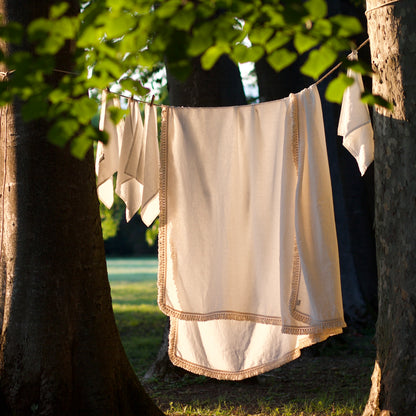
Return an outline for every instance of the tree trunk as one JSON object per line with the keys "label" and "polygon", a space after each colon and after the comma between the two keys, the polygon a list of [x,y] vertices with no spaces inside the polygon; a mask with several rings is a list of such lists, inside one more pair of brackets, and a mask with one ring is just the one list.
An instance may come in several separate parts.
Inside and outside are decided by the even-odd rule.
{"label": "tree trunk", "polygon": [[[1,234],[0,269],[0,415],[162,415],[141,386],[129,363],[121,344],[113,313],[102,238],[93,164],[92,152],[82,161],[75,160],[67,151],[51,146],[46,139],[47,125],[43,122],[23,123],[18,102],[1,109],[0,181],[1,186],[0,207]],[[0,2],[0,13],[11,21],[19,21],[25,25],[41,13],[46,14],[51,1]],[[63,68],[71,69],[71,56],[67,54],[59,58]],[[72,0],[73,9],[78,8],[78,1]]]}
{"label": "tree trunk", "polygon": [[371,394],[364,415],[388,415],[405,416],[414,414],[416,407],[416,362],[414,348],[414,341],[416,337],[416,238],[416,222],[414,218],[416,195],[416,124],[415,120],[416,102],[416,81],[414,74],[416,59],[416,27],[414,21],[416,6],[411,1],[391,2],[376,0],[367,0],[367,15],[373,68],[376,73],[373,80],[373,92],[390,100],[395,108],[391,112],[379,107],[374,108],[375,154],[375,169],[376,237],[379,278],[379,313],[376,336],[377,344],[377,357]]}
{"label": "tree trunk", "polygon": [[[192,63],[192,72],[186,81],[182,82],[178,80],[172,75],[167,66],[167,72],[169,96],[169,101],[170,105],[200,107],[218,106],[241,105],[246,104],[246,99],[239,70],[237,66],[226,56],[222,56],[214,67],[209,71],[202,70],[199,59],[194,59]],[[160,349],[157,358],[145,375],[143,379],[148,380],[154,378],[163,379],[167,377],[184,375],[187,371],[173,365],[168,356],[168,350],[169,320],[167,320]]]}

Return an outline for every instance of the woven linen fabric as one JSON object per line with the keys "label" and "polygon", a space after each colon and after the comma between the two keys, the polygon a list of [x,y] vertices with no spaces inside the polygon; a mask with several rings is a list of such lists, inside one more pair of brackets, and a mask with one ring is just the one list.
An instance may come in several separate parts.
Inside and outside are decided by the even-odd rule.
{"label": "woven linen fabric", "polygon": [[[361,94],[364,90],[364,88],[361,74],[353,71],[349,68],[346,75],[354,79],[354,83],[344,91],[338,127],[338,135],[343,136],[343,145],[353,156],[356,159],[361,175],[364,175],[368,167],[374,161],[374,146],[373,131],[368,106],[361,101]],[[355,50],[350,58],[355,59],[359,58]]]}
{"label": "woven linen fabric", "polygon": [[114,198],[113,176],[118,170],[122,137],[124,129],[124,120],[121,120],[116,126],[111,120],[108,114],[107,107],[116,107],[120,108],[120,101],[116,98],[111,98],[107,104],[107,95],[104,90],[102,93],[99,127],[100,131],[106,131],[108,135],[108,140],[106,144],[98,141],[96,152],[95,168],[97,179],[97,193],[100,200],[109,210],[113,204]]}
{"label": "woven linen fabric", "polygon": [[138,102],[130,100],[128,107],[129,112],[124,121],[124,130],[122,136],[119,164],[117,168],[116,194],[123,200],[126,206],[126,220],[128,223],[139,209],[141,205],[143,189],[143,185],[137,180],[135,176],[124,173],[129,157],[135,149],[134,143],[143,141],[143,125]]}
{"label": "woven linen fabric", "polygon": [[126,208],[126,221],[130,221],[136,212],[141,209],[140,215],[145,225],[150,226],[159,213],[159,152],[156,108],[145,103],[144,127],[138,102],[130,100],[128,107],[129,111],[125,119],[114,125],[108,114],[107,107],[112,106],[121,107],[118,99],[110,99],[107,104],[104,92],[100,120],[100,129],[105,130],[109,136],[107,144],[98,143],[96,157],[97,191],[99,198],[108,208],[112,207],[114,196],[113,175],[117,173],[115,193],[124,201]]}
{"label": "woven linen fabric", "polygon": [[[158,132],[156,107],[149,104],[145,104],[144,119],[144,126],[140,132],[136,132],[129,154],[126,160],[126,164],[121,167],[124,171],[124,174],[133,178],[140,184],[140,191],[135,201],[138,207],[141,207],[141,217],[146,226],[150,226],[155,219],[159,214],[159,155]],[[137,107],[139,103],[134,103]]]}
{"label": "woven linen fabric", "polygon": [[158,301],[161,310],[171,317],[169,355],[173,363],[190,371],[216,378],[237,380],[267,371],[299,356],[299,349],[341,332],[344,325],[337,245],[331,189],[320,100],[315,84],[299,93],[278,101],[245,106],[214,108],[182,108],[164,107],[162,111],[159,254]]}

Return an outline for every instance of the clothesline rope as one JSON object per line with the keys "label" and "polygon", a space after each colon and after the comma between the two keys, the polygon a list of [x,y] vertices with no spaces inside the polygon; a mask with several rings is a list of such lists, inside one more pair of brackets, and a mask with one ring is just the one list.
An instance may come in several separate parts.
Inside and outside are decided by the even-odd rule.
{"label": "clothesline rope", "polygon": [[393,0],[388,2],[387,2],[376,6],[372,8],[365,11],[365,13],[366,15],[371,12],[380,8],[387,6],[393,5],[400,2],[400,0]]}

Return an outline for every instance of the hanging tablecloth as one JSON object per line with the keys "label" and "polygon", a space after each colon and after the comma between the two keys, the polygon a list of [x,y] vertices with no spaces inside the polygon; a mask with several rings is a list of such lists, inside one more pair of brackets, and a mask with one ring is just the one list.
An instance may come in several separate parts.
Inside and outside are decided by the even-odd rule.
{"label": "hanging tablecloth", "polygon": [[344,326],[335,222],[320,99],[315,84],[299,93],[278,101],[245,106],[213,108],[185,108],[163,107],[161,141],[159,263],[158,283],[159,291],[158,302],[162,311],[171,317],[169,355],[174,364],[196,373],[218,378],[236,380],[252,376],[279,366],[299,356],[300,349],[340,332]]}

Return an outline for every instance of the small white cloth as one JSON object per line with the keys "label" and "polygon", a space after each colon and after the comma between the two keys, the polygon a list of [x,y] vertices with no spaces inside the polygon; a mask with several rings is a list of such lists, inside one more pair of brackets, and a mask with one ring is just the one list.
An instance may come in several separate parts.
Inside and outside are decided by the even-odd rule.
{"label": "small white cloth", "polygon": [[[343,145],[353,156],[356,159],[361,175],[364,175],[367,168],[374,161],[374,146],[373,131],[368,106],[361,101],[361,94],[364,90],[362,78],[361,74],[348,69],[347,75],[354,79],[354,83],[344,91],[338,128],[338,135],[343,136]],[[355,50],[352,55],[351,59],[357,59],[357,53]]]}
{"label": "small white cloth", "polygon": [[144,127],[141,135],[135,133],[131,149],[125,165],[123,165],[125,174],[137,180],[141,185],[137,201],[138,204],[141,209],[141,219],[149,227],[159,214],[159,156],[158,133],[157,118],[156,107],[145,103],[145,116]]}
{"label": "small white cloth", "polygon": [[100,131],[106,131],[108,135],[108,140],[106,144],[98,141],[96,152],[95,170],[97,177],[97,194],[102,203],[109,209],[112,207],[114,200],[113,175],[118,171],[119,165],[119,156],[121,145],[121,141],[124,129],[124,120],[121,120],[116,126],[109,117],[107,110],[108,107],[116,107],[120,108],[120,101],[116,98],[111,98],[107,104],[107,94],[104,90],[102,93],[99,127]]}
{"label": "small white cloth", "polygon": [[109,135],[109,139],[106,145],[100,142],[97,146],[96,163],[97,185],[97,191],[99,198],[107,208],[111,208],[114,199],[113,176],[117,172],[116,193],[124,202],[126,206],[126,221],[129,222],[136,212],[141,208],[141,216],[144,223],[149,227],[159,213],[158,185],[159,179],[159,160],[157,118],[155,106],[145,105],[145,122],[144,128],[140,112],[139,103],[132,100],[129,103],[129,111],[127,117],[115,126],[108,115],[107,106],[120,106],[118,99],[111,99],[107,104],[105,92],[103,92],[102,105],[100,120],[100,129],[105,130]]}
{"label": "small white cloth", "polygon": [[237,380],[267,371],[299,356],[300,349],[340,332],[344,326],[336,234],[321,106],[316,85],[282,100],[248,106],[213,108],[180,108],[164,107],[162,112],[161,165],[158,298],[160,309],[171,317],[169,354],[173,363],[190,371],[216,378]]}
{"label": "small white cloth", "polygon": [[143,186],[134,176],[125,173],[125,169],[129,157],[133,149],[133,144],[136,142],[141,142],[143,135],[143,127],[139,104],[131,100],[128,107],[129,111],[124,123],[124,130],[121,143],[121,147],[115,192],[124,202],[126,206],[126,221],[129,222],[134,215],[139,209],[141,205]]}

